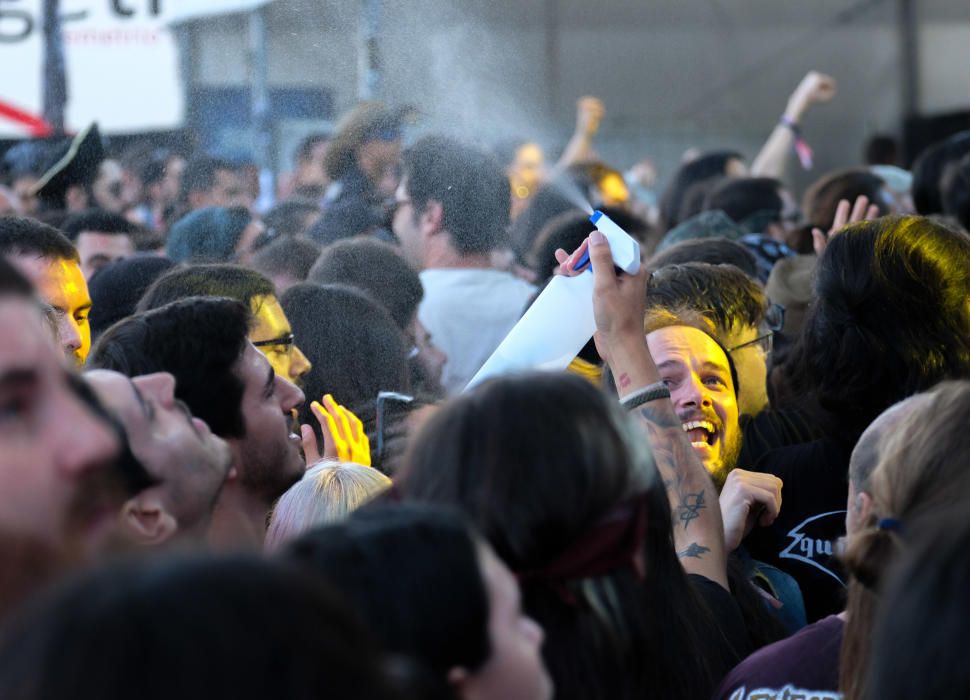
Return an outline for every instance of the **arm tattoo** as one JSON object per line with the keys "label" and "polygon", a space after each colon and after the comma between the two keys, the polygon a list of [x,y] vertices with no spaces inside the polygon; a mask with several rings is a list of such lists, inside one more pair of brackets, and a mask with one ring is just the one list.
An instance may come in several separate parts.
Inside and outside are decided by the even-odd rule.
{"label": "arm tattoo", "polygon": [[700,517],[700,511],[706,508],[704,497],[704,490],[698,492],[685,494],[681,496],[681,501],[676,513],[678,520],[682,523],[685,530],[687,529],[691,521]]}
{"label": "arm tattoo", "polygon": [[641,417],[648,423],[659,428],[676,428],[682,432],[682,424],[673,412],[672,407],[671,409],[658,412],[648,405],[644,405],[638,408]]}
{"label": "arm tattoo", "polygon": [[697,544],[696,542],[692,542],[686,549],[677,553],[678,558],[701,558],[706,553],[710,551],[710,548]]}
{"label": "arm tattoo", "polygon": [[627,373],[621,373],[618,378],[620,388],[627,388],[631,383],[631,379]]}
{"label": "arm tattoo", "polygon": [[675,550],[687,570],[703,570],[708,577],[713,577],[726,586],[723,567],[725,561],[724,540],[717,493],[706,470],[683,429],[683,424],[669,401],[655,401],[637,407],[633,413],[644,432],[652,453],[657,471],[665,487],[673,521],[673,531]]}
{"label": "arm tattoo", "polygon": [[656,465],[667,490],[673,513],[675,526],[682,525],[685,531],[692,521],[701,517],[702,511],[708,508],[707,491],[709,484],[706,478],[700,482],[692,472],[690,466],[693,462],[700,468],[693,448],[684,435],[681,421],[670,408],[642,406],[638,408],[640,418],[646,429]]}

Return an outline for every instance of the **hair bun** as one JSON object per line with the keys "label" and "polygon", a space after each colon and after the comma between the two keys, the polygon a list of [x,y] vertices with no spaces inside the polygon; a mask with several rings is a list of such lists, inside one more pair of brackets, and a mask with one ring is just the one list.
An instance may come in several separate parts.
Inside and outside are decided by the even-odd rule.
{"label": "hair bun", "polygon": [[851,541],[844,557],[844,561],[850,574],[864,586],[874,591],[878,589],[883,575],[896,556],[898,545],[898,535],[892,530],[873,526],[857,534]]}

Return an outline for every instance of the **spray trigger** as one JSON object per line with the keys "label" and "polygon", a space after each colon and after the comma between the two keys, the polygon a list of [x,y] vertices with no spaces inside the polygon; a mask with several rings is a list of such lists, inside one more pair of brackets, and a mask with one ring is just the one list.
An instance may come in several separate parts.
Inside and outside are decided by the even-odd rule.
{"label": "spray trigger", "polygon": [[[609,243],[615,267],[628,274],[636,274],[640,267],[640,244],[598,209],[590,218],[591,223],[604,234]],[[574,270],[580,270],[589,264],[590,260],[589,250],[587,249],[573,267]]]}

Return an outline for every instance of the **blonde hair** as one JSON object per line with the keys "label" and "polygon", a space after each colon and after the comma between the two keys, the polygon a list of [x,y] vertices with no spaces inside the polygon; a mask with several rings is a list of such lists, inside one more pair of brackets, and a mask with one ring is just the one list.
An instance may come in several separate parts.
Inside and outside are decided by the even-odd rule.
{"label": "blonde hair", "polygon": [[388,477],[376,469],[349,462],[328,461],[311,467],[300,481],[295,484],[279,499],[272,513],[265,540],[264,547],[267,551],[275,551],[288,541],[317,526],[338,521],[392,485]]}

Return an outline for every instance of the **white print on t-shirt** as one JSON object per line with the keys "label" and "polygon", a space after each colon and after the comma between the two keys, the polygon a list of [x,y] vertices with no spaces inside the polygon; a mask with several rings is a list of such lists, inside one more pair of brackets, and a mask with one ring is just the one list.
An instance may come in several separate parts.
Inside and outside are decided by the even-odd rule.
{"label": "white print on t-shirt", "polygon": [[730,696],[729,700],[842,700],[842,694],[834,691],[817,691],[798,688],[787,685],[782,688],[760,688],[748,692],[745,687],[738,688]]}
{"label": "white print on t-shirt", "polygon": [[807,519],[788,532],[788,536],[792,539],[792,543],[779,554],[780,559],[794,559],[814,567],[827,574],[844,586],[845,582],[838,575],[823,564],[828,562],[832,558],[834,543],[831,539],[822,539],[812,536],[812,530],[817,528],[821,519],[833,517],[837,517],[844,521],[846,510],[841,510],[816,515]]}

